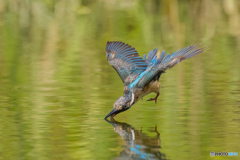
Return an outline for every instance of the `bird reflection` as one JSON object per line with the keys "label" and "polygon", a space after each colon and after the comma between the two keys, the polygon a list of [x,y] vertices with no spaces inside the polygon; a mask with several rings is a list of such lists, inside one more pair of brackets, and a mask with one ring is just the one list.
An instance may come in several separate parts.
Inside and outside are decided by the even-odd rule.
{"label": "bird reflection", "polygon": [[148,136],[147,134],[142,132],[142,128],[139,130],[135,129],[130,125],[126,123],[118,122],[114,120],[110,121],[106,119],[107,122],[113,125],[114,129],[115,132],[118,133],[125,142],[124,150],[120,152],[120,156],[115,159],[123,160],[121,159],[128,160],[128,159],[135,160],[143,160],[147,159],[156,160],[166,160],[166,158],[165,154],[161,153],[159,149],[161,148],[161,145],[160,134],[157,130],[157,126],[151,128],[151,129],[148,130],[157,134],[153,137]]}

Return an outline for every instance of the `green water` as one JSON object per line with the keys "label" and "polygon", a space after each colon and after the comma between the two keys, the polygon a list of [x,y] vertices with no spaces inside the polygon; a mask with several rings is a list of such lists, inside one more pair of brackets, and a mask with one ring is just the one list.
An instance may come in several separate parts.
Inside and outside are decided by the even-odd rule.
{"label": "green water", "polygon": [[[99,159],[103,160],[112,159],[185,159],[203,160],[210,159],[239,159],[239,157],[210,157],[210,152],[240,152],[240,22],[240,4],[238,0],[210,1],[156,1],[133,1],[99,0],[93,1],[81,0],[59,1],[49,0],[23,0],[19,1],[4,0],[0,2],[0,160],[26,159],[33,160]],[[116,99],[122,95],[123,85],[115,70],[107,63],[105,52],[106,42],[115,40],[127,43],[135,47],[141,56],[155,48],[171,53],[188,45],[197,44],[208,47],[207,51],[189,60],[182,62],[162,75],[160,80],[162,88],[157,104],[145,101],[156,96],[153,93],[145,97],[129,110],[116,116],[116,122],[109,123],[103,119],[111,110]]]}

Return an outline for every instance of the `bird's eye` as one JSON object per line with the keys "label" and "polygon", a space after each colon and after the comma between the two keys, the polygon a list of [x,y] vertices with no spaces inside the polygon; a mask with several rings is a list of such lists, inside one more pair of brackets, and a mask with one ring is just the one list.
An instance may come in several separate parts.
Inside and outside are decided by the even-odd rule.
{"label": "bird's eye", "polygon": [[126,108],[126,104],[125,104],[121,107]]}

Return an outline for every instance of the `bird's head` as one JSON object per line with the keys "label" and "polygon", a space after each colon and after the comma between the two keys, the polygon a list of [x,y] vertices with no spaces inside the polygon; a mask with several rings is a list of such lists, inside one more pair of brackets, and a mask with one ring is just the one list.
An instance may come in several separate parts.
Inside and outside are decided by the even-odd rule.
{"label": "bird's head", "polygon": [[122,112],[127,110],[132,106],[134,102],[132,100],[132,95],[130,94],[122,96],[120,98],[116,100],[113,106],[113,110],[105,117],[105,119],[109,117],[110,115],[112,120],[114,116]]}

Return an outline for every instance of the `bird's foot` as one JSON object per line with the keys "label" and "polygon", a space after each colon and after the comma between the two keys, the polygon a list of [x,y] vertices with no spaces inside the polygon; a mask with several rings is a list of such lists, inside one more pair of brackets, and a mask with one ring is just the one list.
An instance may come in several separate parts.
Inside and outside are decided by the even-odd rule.
{"label": "bird's foot", "polygon": [[157,103],[157,99],[159,95],[159,93],[156,94],[158,95],[154,98],[151,98],[146,101],[151,101],[155,100],[155,105]]}

